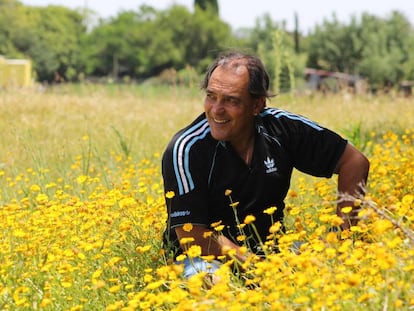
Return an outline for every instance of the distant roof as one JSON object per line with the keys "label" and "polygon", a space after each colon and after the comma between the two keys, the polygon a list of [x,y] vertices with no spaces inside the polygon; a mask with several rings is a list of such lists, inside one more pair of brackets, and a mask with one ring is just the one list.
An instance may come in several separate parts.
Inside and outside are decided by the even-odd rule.
{"label": "distant roof", "polygon": [[6,58],[5,63],[15,65],[24,65],[30,62],[30,60],[24,59],[7,59]]}
{"label": "distant roof", "polygon": [[357,75],[353,75],[340,72],[332,72],[324,70],[317,69],[311,68],[305,68],[304,73],[307,75],[314,75],[326,78],[327,77],[331,77],[339,79],[356,81],[361,79],[361,77]]}

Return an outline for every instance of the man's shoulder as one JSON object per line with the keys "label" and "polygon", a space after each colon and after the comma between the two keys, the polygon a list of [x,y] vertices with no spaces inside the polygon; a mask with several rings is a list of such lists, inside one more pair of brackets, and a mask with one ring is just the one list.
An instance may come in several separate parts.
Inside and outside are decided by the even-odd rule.
{"label": "man's shoulder", "polygon": [[279,109],[266,107],[260,114],[259,124],[262,129],[263,130],[268,134],[273,135],[271,134],[280,135],[281,131],[286,127],[285,121],[286,123],[286,111]]}
{"label": "man's shoulder", "polygon": [[265,126],[269,124],[279,124],[283,123],[290,118],[287,117],[290,116],[294,115],[293,114],[285,110],[274,108],[266,107],[260,114]]}
{"label": "man's shoulder", "polygon": [[187,152],[192,148],[199,148],[203,149],[203,147],[214,143],[210,133],[210,128],[207,120],[204,113],[202,113],[193,121],[188,125],[180,130],[174,135],[169,144],[167,149],[179,151],[179,150]]}
{"label": "man's shoulder", "polygon": [[301,130],[310,128],[314,130],[320,131],[324,129],[320,125],[304,116],[281,109],[275,108],[265,108],[260,114],[264,122],[263,121],[263,126],[272,128],[277,127],[286,130],[296,132],[297,130]]}
{"label": "man's shoulder", "polygon": [[275,121],[279,121],[284,119],[290,116],[295,116],[295,114],[282,109],[269,107],[266,107],[260,114],[261,117],[265,119]]}

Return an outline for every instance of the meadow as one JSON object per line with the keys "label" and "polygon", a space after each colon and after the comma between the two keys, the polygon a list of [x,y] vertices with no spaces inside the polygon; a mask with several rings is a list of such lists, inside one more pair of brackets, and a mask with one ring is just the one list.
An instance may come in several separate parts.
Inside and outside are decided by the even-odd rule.
{"label": "meadow", "polygon": [[[268,253],[263,261],[251,256],[236,275],[230,272],[231,259],[218,272],[221,280],[208,287],[202,274],[185,281],[180,274],[182,267],[174,264],[161,248],[161,235],[165,226],[166,204],[160,171],[161,155],[167,143],[175,132],[203,111],[203,94],[196,88],[114,85],[105,87],[93,85],[64,85],[51,88],[0,92],[0,310],[325,310],[414,310],[414,112],[413,99],[390,94],[376,96],[332,95],[284,95],[274,98],[268,105],[304,115],[338,132],[367,154],[371,167],[366,197],[354,200],[361,209],[359,225],[341,233],[329,232],[330,225],[338,222],[335,211],[337,197],[335,179],[316,179],[295,172],[286,203],[287,233],[281,233],[277,222],[270,228],[269,239],[265,244],[271,249],[273,238],[279,238],[280,253]],[[186,254],[189,258],[199,256],[199,249],[193,246]],[[294,241],[304,241],[298,253],[291,250]],[[245,219],[246,226],[254,226],[252,219]],[[273,210],[266,210],[270,218]]]}

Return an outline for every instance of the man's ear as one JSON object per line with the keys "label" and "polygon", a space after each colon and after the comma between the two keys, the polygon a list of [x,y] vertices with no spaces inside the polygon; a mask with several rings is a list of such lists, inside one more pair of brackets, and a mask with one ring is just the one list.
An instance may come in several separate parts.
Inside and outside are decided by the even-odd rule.
{"label": "man's ear", "polygon": [[255,99],[254,106],[254,115],[258,115],[264,108],[266,105],[266,97],[264,96],[258,97],[260,98]]}

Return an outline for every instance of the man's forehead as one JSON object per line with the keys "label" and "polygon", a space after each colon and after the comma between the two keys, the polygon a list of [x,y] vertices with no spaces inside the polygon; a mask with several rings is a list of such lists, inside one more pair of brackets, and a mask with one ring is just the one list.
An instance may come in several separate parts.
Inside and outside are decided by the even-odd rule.
{"label": "man's forehead", "polygon": [[210,91],[215,92],[230,94],[239,94],[243,93],[248,92],[249,75],[246,67],[241,64],[234,66],[218,66],[214,71],[209,81],[207,89]]}

